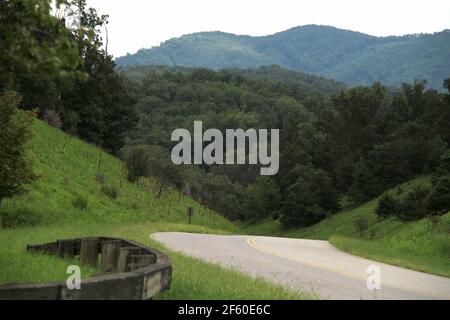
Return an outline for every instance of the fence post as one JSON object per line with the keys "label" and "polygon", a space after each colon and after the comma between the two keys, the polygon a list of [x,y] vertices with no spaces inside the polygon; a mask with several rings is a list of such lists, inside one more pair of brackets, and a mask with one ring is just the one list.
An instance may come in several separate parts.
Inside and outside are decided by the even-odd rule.
{"label": "fence post", "polygon": [[121,246],[122,240],[111,240],[102,242],[101,263],[101,268],[102,272],[109,272],[113,273],[117,272],[118,266],[118,261],[119,249]]}
{"label": "fence post", "polygon": [[57,248],[58,256],[62,258],[66,257],[73,258],[74,256],[74,240],[58,240],[57,243]]}
{"label": "fence post", "polygon": [[80,250],[80,262],[88,265],[92,267],[96,267],[98,264],[98,256],[99,252],[98,249],[99,239],[97,238],[84,238],[86,239],[81,239]]}
{"label": "fence post", "polygon": [[193,209],[194,211],[193,207],[188,207],[187,211],[188,217],[188,224],[191,224],[191,222],[193,214]]}

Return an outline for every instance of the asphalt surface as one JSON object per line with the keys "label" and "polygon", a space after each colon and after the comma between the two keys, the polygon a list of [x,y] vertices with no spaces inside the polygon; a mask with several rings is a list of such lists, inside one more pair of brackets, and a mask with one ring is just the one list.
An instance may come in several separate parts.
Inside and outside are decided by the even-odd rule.
{"label": "asphalt surface", "polygon": [[[164,244],[171,249],[210,262],[241,271],[255,277],[260,277],[298,292],[312,293],[323,299],[440,299],[450,300],[450,278],[441,277],[394,266],[351,255],[335,248],[326,241],[254,236],[230,236],[169,232],[151,234],[151,238]],[[373,289],[377,282],[379,278],[380,289]],[[368,267],[370,272],[375,270],[375,274],[368,273]],[[369,277],[369,283],[371,290],[367,286]]]}

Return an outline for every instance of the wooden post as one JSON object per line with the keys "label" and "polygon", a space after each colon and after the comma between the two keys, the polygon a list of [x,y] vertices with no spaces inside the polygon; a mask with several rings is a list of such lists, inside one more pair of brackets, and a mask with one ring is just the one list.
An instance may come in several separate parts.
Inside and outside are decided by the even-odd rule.
{"label": "wooden post", "polygon": [[102,242],[101,257],[101,270],[106,273],[109,272],[113,273],[117,271],[117,266],[119,253],[119,249],[121,245],[121,240],[111,240]]}
{"label": "wooden post", "polygon": [[193,207],[188,207],[187,211],[188,217],[188,224],[191,224],[191,222],[193,214]]}
{"label": "wooden post", "polygon": [[121,273],[126,272],[128,271],[128,267],[131,262],[131,255],[134,254],[140,254],[138,253],[142,251],[142,249],[138,247],[120,247],[119,250],[117,268],[117,272]]}
{"label": "wooden post", "polygon": [[74,256],[74,240],[70,239],[71,240],[58,240],[57,243],[57,250],[58,256],[64,258],[64,257],[73,258]]}
{"label": "wooden post", "polygon": [[99,239],[97,238],[84,238],[86,239],[81,239],[80,252],[80,262],[84,264],[86,264],[92,267],[96,267],[98,264],[98,247]]}

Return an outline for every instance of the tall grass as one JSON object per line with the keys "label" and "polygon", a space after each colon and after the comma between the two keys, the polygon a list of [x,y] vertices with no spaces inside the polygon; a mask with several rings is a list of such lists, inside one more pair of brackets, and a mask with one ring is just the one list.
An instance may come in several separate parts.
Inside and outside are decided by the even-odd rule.
{"label": "tall grass", "polygon": [[202,206],[198,203],[172,189],[168,189],[159,198],[154,191],[159,188],[159,182],[151,179],[143,179],[135,184],[127,181],[123,163],[115,157],[105,153],[96,147],[85,143],[41,122],[37,119],[34,123],[34,137],[29,146],[29,152],[35,163],[35,170],[39,176],[38,181],[29,186],[29,192],[22,196],[4,200],[0,208],[4,226],[40,225],[78,221],[116,224],[121,223],[131,223],[143,221],[162,221],[176,223],[187,223],[187,207],[194,207],[195,213],[192,219],[192,223],[230,231],[237,230],[235,226],[222,216]]}

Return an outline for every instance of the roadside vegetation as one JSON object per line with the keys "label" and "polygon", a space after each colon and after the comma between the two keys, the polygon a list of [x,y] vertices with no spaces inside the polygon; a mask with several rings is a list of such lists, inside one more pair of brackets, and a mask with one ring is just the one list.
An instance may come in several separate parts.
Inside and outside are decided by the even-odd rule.
{"label": "roadside vegetation", "polygon": [[[238,233],[239,229],[223,217],[173,190],[168,188],[158,197],[154,189],[159,190],[159,183],[147,180],[132,183],[127,180],[122,161],[98,149],[36,119],[33,124],[34,137],[27,145],[28,155],[33,161],[38,179],[26,188],[26,193],[3,201],[0,210],[4,228],[0,232],[0,284],[14,283],[60,281],[67,278],[66,267],[77,262],[44,255],[32,254],[25,251],[26,245],[53,241],[57,239],[81,236],[114,236],[135,240],[164,251],[171,257],[174,266],[172,289],[156,298],[160,299],[298,299],[314,297],[304,293],[289,292],[282,288],[260,279],[255,279],[236,271],[230,270],[170,251],[148,237],[152,232],[175,231],[222,234]],[[195,209],[191,225],[187,224],[186,209],[189,205]],[[81,265],[82,277],[88,277],[98,271]],[[110,190],[115,190],[113,197]]]}
{"label": "roadside vegetation", "polygon": [[[377,216],[376,211],[382,196],[356,207],[345,209],[313,226],[306,228],[285,229],[279,221],[268,219],[258,224],[243,228],[248,234],[268,235],[327,240],[336,247],[353,254],[379,261],[429,273],[450,277],[450,211],[441,216],[428,216],[415,221],[404,221],[395,217],[384,218]],[[394,199],[405,198],[409,192],[414,191],[419,187],[426,188],[431,186],[431,177],[424,176],[407,182],[387,191],[382,195],[391,194]]]}

